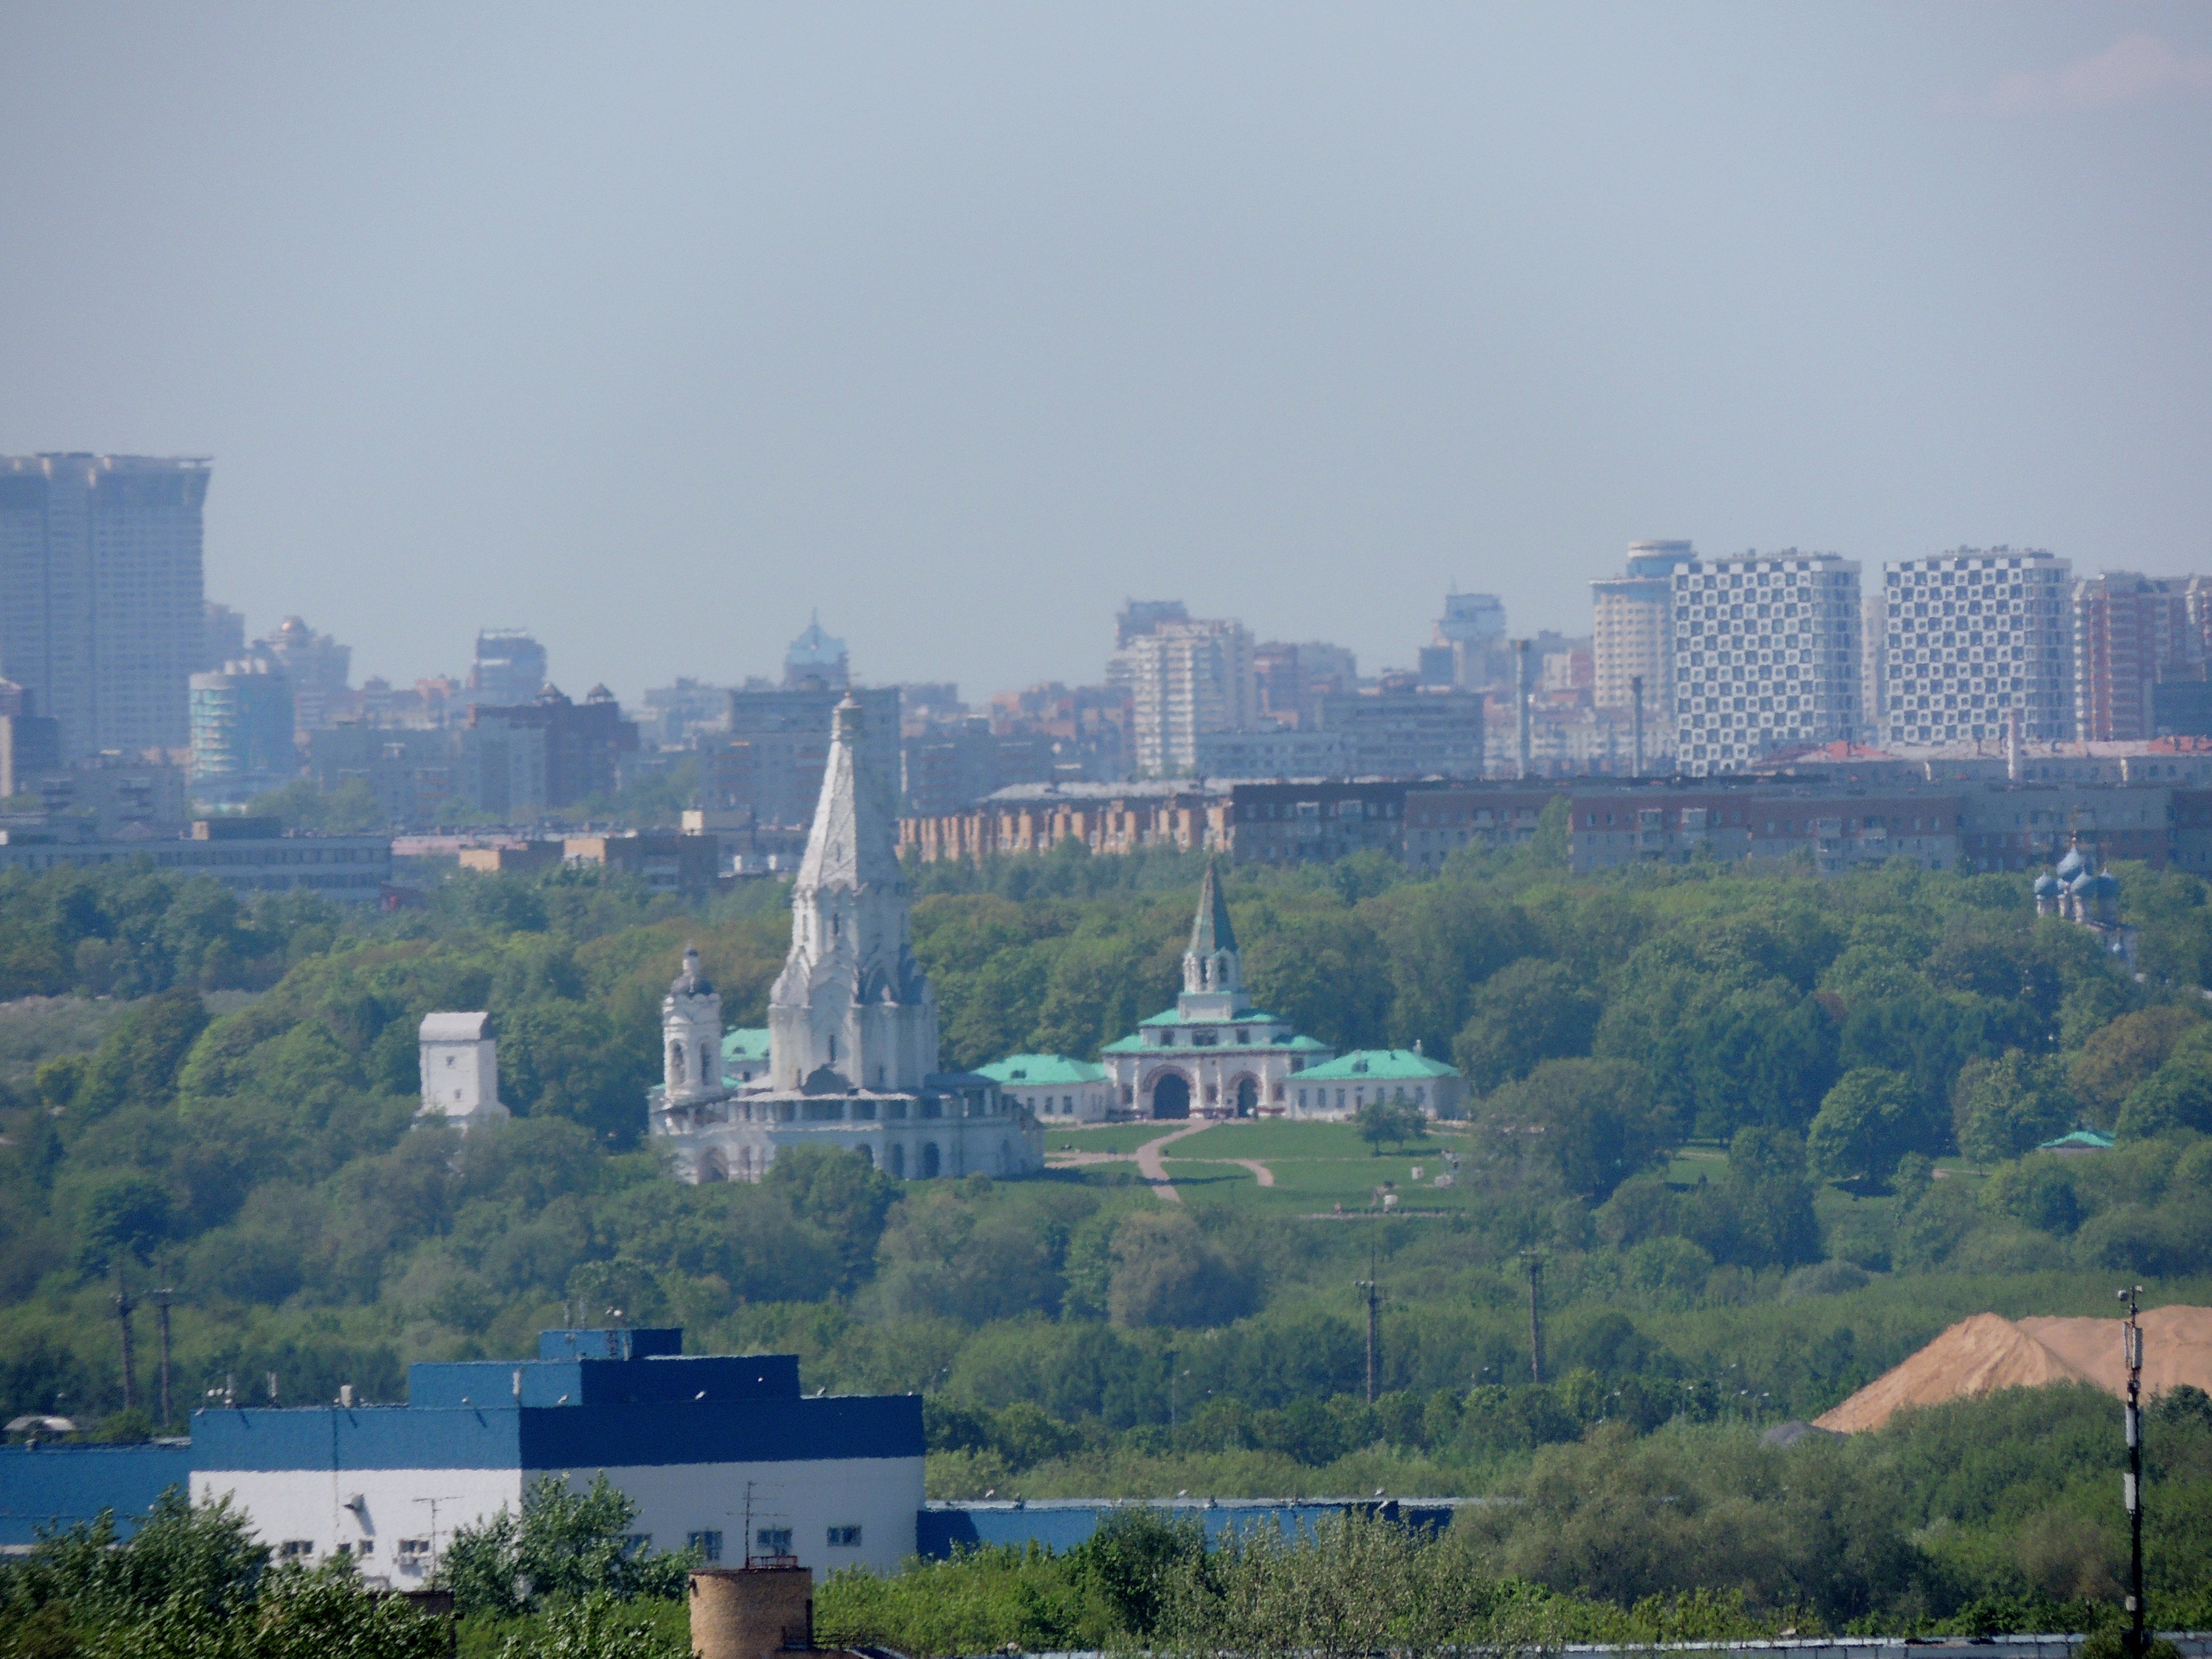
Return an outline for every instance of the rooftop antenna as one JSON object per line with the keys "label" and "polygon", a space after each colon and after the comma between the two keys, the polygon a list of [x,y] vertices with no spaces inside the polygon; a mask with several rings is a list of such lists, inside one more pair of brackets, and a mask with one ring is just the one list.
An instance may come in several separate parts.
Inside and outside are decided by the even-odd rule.
{"label": "rooftop antenna", "polygon": [[2139,1299],[2142,1288],[2139,1284],[2116,1292],[2128,1310],[2123,1329],[2124,1361],[2129,1372],[2124,1419],[2129,1464],[2124,1488],[2130,1534],[2130,1577],[2126,1607],[2130,1618],[2125,1648],[2131,1659],[2142,1659],[2148,1650],[2142,1546],[2142,1441],[2140,1397],[2143,1349],[2142,1328],[2139,1322]]}

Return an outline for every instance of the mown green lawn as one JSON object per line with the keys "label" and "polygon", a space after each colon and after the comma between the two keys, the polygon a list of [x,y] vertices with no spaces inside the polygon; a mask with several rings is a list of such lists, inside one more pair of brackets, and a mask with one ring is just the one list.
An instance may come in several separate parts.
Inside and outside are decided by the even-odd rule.
{"label": "mown green lawn", "polygon": [[1177,1124],[1145,1122],[1079,1127],[1045,1125],[1042,1129],[1043,1143],[1048,1154],[1070,1149],[1079,1152],[1125,1153],[1133,1152],[1139,1146],[1182,1126]]}
{"label": "mown green lawn", "polygon": [[[1283,1214],[1330,1213],[1340,1202],[1348,1213],[1370,1210],[1376,1187],[1391,1181],[1403,1208],[1459,1209],[1464,1200],[1459,1189],[1437,1189],[1430,1183],[1448,1168],[1440,1154],[1448,1142],[1428,1139],[1376,1155],[1350,1124],[1266,1122],[1218,1125],[1171,1146],[1165,1153],[1167,1171],[1189,1201],[1225,1201]],[[1252,1172],[1223,1159],[1252,1159],[1265,1164],[1276,1179],[1273,1188],[1261,1188]]]}
{"label": "mown green lawn", "polygon": [[[1173,1145],[1167,1153],[1171,1158],[1369,1158],[1370,1150],[1353,1124],[1329,1122],[1297,1122],[1265,1120],[1219,1124]],[[1407,1143],[1403,1150],[1434,1158],[1442,1146],[1456,1143],[1433,1138]]]}

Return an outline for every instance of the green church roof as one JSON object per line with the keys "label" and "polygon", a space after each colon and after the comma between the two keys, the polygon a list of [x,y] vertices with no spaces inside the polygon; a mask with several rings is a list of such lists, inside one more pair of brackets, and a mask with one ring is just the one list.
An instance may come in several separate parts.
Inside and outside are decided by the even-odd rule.
{"label": "green church roof", "polygon": [[1455,1068],[1413,1049],[1357,1050],[1299,1073],[1298,1081],[1408,1081],[1459,1075]]}
{"label": "green church roof", "polygon": [[1213,861],[1208,859],[1188,952],[1204,957],[1221,951],[1236,952],[1238,948]]}
{"label": "green church roof", "polygon": [[726,1031],[722,1040],[722,1053],[725,1062],[769,1059],[770,1050],[770,1031],[766,1028],[742,1028]]}
{"label": "green church roof", "polygon": [[1095,1084],[1107,1080],[1104,1068],[1088,1062],[1054,1054],[1018,1054],[975,1068],[978,1074],[988,1077],[1004,1086],[1018,1085],[1056,1086]]}

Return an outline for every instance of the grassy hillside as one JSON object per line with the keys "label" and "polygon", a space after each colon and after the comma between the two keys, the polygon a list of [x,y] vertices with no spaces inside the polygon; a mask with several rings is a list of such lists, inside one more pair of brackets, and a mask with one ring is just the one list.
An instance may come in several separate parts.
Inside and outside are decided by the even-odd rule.
{"label": "grassy hillside", "polygon": [[[1765,1499],[1755,1429],[1825,1409],[1966,1313],[2104,1312],[2120,1279],[2151,1283],[2155,1300],[2212,1298],[2212,1025],[2201,990],[2212,941],[2203,883],[2128,872],[2145,975],[2130,977],[2081,930],[2033,916],[2025,878],[1887,871],[1833,881],[1703,866],[1573,882],[1527,854],[1411,883],[1382,860],[1232,878],[1230,897],[1255,995],[1324,1041],[1450,1053],[1479,1086],[1469,1119],[1378,1155],[1349,1127],[1268,1124],[1211,1127],[1166,1149],[1182,1204],[1163,1203],[1124,1159],[1152,1129],[1050,1130],[1047,1146],[1117,1154],[1030,1181],[892,1183],[846,1157],[790,1157],[761,1186],[677,1187],[640,1140],[660,995],[684,942],[696,942],[732,1024],[758,1023],[787,937],[780,892],[763,885],[701,914],[596,872],[453,878],[420,911],[357,917],[294,900],[243,909],[217,890],[141,871],[0,879],[0,1413],[63,1409],[120,1438],[159,1426],[121,1408],[115,1289],[175,1287],[179,1410],[225,1384],[292,1401],[400,1396],[409,1360],[516,1354],[566,1316],[683,1323],[693,1348],[798,1352],[807,1386],[925,1391],[938,1493],[1522,1493],[1524,1512],[1590,1457],[1658,1492],[1710,1464],[1713,1513]],[[1086,1056],[1171,1000],[1199,872],[1192,860],[1046,858],[917,872],[916,946],[938,991],[951,1063],[1044,1049]],[[2051,1539],[2100,1504],[2058,1437],[2035,1505],[1929,1507],[1866,1583],[1929,1607],[2097,1578],[2110,1567],[2102,1520],[2070,1553]],[[410,1127],[422,1013],[490,1008],[514,1123],[468,1139]],[[1513,1571],[1618,1598],[1644,1590],[1513,1531],[1474,1540]],[[1942,1486],[1875,1443],[1834,1467],[1891,1497]],[[2118,1151],[2063,1162],[2024,1153],[2078,1121],[2115,1128]],[[1378,1401],[1367,1404],[1361,1292],[1370,1271],[1383,1288]],[[1533,1381],[1524,1252],[1544,1261],[1547,1376]],[[152,1397],[151,1331],[141,1322],[141,1402]],[[2201,1571],[2160,1543],[2176,1584]]]}

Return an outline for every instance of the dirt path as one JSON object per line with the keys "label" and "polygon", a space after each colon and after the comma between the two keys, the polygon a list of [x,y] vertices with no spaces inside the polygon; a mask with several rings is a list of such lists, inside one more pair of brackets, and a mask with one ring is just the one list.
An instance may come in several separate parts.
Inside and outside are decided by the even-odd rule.
{"label": "dirt path", "polygon": [[1163,1149],[1176,1140],[1197,1133],[1214,1126],[1206,1121],[1198,1121],[1142,1145],[1137,1149],[1136,1158],[1139,1173],[1152,1184],[1155,1195],[1166,1201],[1182,1203],[1182,1196],[1176,1189],[1164,1168]]}
{"label": "dirt path", "polygon": [[1228,1161],[1246,1168],[1253,1173],[1260,1188],[1273,1188],[1275,1184],[1275,1178],[1272,1170],[1265,1163],[1253,1159],[1232,1159]]}

